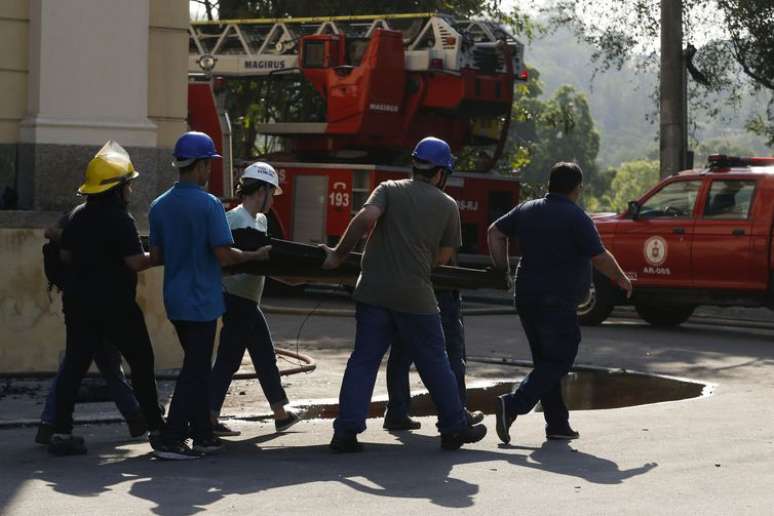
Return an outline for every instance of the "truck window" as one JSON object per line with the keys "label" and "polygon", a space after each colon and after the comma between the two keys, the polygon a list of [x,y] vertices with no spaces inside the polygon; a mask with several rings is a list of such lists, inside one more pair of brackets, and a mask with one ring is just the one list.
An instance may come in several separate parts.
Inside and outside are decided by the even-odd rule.
{"label": "truck window", "polygon": [[679,181],[668,184],[645,201],[640,211],[640,218],[646,219],[661,218],[688,218],[692,216],[694,207],[701,184],[701,181],[695,180],[690,181]]}
{"label": "truck window", "polygon": [[712,219],[743,220],[748,218],[755,188],[755,181],[731,180],[715,180],[711,185],[705,205],[703,216],[706,219]]}

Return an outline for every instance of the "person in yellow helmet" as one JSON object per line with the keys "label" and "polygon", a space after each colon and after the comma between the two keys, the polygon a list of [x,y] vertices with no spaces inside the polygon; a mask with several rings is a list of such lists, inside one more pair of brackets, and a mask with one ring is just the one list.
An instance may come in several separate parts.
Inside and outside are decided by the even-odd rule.
{"label": "person in yellow helmet", "polygon": [[82,379],[93,359],[95,352],[111,341],[130,365],[134,390],[151,434],[151,444],[157,442],[164,423],[158,401],[153,352],[143,314],[135,299],[138,272],[157,265],[143,249],[133,218],[127,208],[132,183],[139,175],[125,150],[115,142],[109,140],[88,164],[84,182],[77,191],[86,198],[86,202],[75,208],[61,236],[61,259],[68,264],[69,271],[64,280],[63,297],[66,331],[66,352],[56,390],[55,431],[49,446],[49,453],[56,455],[70,455],[87,453],[83,439],[72,435],[74,402]]}

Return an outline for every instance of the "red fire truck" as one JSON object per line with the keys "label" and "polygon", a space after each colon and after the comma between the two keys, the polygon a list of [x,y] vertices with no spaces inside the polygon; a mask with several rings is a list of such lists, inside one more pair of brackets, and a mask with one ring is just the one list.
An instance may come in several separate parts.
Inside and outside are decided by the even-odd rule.
{"label": "red fire truck", "polygon": [[516,177],[489,173],[500,155],[507,136],[515,81],[528,79],[523,63],[523,46],[502,26],[486,21],[459,21],[447,15],[423,14],[290,19],[228,20],[191,23],[190,31],[189,125],[213,136],[225,156],[223,168],[214,170],[210,192],[229,198],[241,160],[232,160],[229,119],[218,92],[223,79],[248,77],[305,84],[317,110],[296,110],[295,119],[283,120],[276,114],[256,126],[257,132],[278,142],[281,150],[259,157],[277,167],[285,194],[277,198],[270,219],[270,231],[279,236],[303,242],[335,242],[353,216],[379,181],[408,176],[409,169],[399,166],[419,139],[432,135],[447,140],[455,152],[469,145],[482,146],[474,171],[454,173],[447,189],[458,202],[462,217],[465,262],[476,262],[467,255],[486,255],[485,235],[488,224],[519,201],[519,184]]}
{"label": "red fire truck", "polygon": [[634,292],[630,300],[600,274],[595,273],[594,284],[588,298],[579,308],[580,320],[587,324],[598,324],[605,320],[616,305],[633,304],[640,316],[652,325],[678,325],[690,317],[697,305],[774,307],[774,158],[744,158],[716,155],[710,157],[707,168],[684,171],[662,181],[637,201],[632,201],[624,214],[596,214],[594,220],[607,248],[611,250],[634,283]]}

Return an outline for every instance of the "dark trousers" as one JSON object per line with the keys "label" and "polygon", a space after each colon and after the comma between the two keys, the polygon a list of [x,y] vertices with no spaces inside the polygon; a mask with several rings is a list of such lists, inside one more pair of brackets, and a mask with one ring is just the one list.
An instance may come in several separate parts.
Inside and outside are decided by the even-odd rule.
{"label": "dark trousers", "polygon": [[178,376],[167,419],[166,430],[163,437],[164,442],[171,443],[182,441],[188,437],[189,429],[194,440],[208,439],[212,437],[212,430],[209,415],[208,404],[210,371],[217,321],[177,321],[172,321],[184,352],[183,365]]}
{"label": "dark trousers", "polygon": [[163,425],[162,413],[159,405],[155,376],[154,355],[142,311],[136,303],[132,302],[125,307],[99,310],[65,306],[65,319],[67,334],[65,356],[55,393],[55,429],[57,433],[71,433],[73,424],[72,416],[78,388],[94,357],[96,351],[104,348],[106,342],[112,343],[128,362],[132,373],[132,383],[138,401],[150,430],[160,429]]}
{"label": "dark trousers", "polygon": [[562,397],[561,380],[569,371],[573,365],[581,338],[575,304],[571,302],[553,297],[518,297],[518,312],[529,343],[533,359],[534,368],[521,383],[514,393],[507,398],[507,409],[512,414],[527,414],[540,401],[543,407],[544,415],[548,427],[561,428],[568,424],[569,414]]}
{"label": "dark trousers", "polygon": [[[445,338],[446,352],[453,372],[457,382],[459,395],[464,407],[466,404],[466,386],[465,381],[466,361],[465,341],[461,298],[458,291],[440,290],[435,292],[439,305],[443,333]],[[410,397],[409,370],[412,362],[409,354],[399,339],[391,346],[387,367],[387,386],[389,398],[387,411],[390,418],[401,419],[408,416],[410,409]]]}
{"label": "dark trousers", "polygon": [[[93,360],[105,381],[111,396],[115,402],[118,409],[126,420],[135,416],[140,412],[140,408],[132,388],[129,384],[123,370],[121,353],[111,344],[107,344],[95,350]],[[56,389],[62,375],[64,360],[60,365],[59,371],[52,381],[41,417],[43,423],[54,424],[56,409]]]}
{"label": "dark trousers", "polygon": [[262,312],[255,301],[225,293],[226,311],[224,315],[216,361],[211,374],[209,399],[211,412],[218,416],[234,374],[238,371],[246,349],[249,353],[258,379],[264,393],[272,408],[280,408],[289,402],[282,386],[274,348],[268,325]]}
{"label": "dark trousers", "polygon": [[364,431],[366,427],[365,422],[379,367],[384,354],[396,339],[400,339],[416,367],[438,410],[438,428],[441,433],[462,431],[467,425],[464,410],[458,394],[458,388],[445,351],[445,343],[439,314],[414,314],[398,312],[385,308],[358,302],[356,309],[356,332],[354,349],[348,361],[340,392],[339,414],[334,423],[336,433],[355,434]]}

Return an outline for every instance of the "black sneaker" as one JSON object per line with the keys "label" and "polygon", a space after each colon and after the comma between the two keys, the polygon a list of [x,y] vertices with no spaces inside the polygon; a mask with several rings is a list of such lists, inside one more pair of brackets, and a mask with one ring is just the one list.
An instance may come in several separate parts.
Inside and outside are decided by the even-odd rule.
{"label": "black sneaker", "polygon": [[35,437],[35,441],[37,444],[46,445],[50,444],[52,436],[54,435],[55,431],[54,425],[45,422],[41,422],[38,427],[38,429]]}
{"label": "black sneaker", "polygon": [[359,443],[355,434],[349,434],[335,433],[330,443],[329,448],[336,453],[354,453],[363,451],[363,446]]}
{"label": "black sneaker", "polygon": [[497,397],[496,408],[496,431],[500,440],[507,445],[510,441],[509,429],[511,425],[516,419],[517,415],[508,415],[506,399],[508,395],[502,395]]}
{"label": "black sneaker", "polygon": [[557,429],[552,429],[546,428],[546,438],[550,440],[571,440],[578,439],[581,435],[568,425]]}
{"label": "black sneaker", "polygon": [[193,450],[183,441],[174,443],[158,443],[154,448],[154,456],[163,460],[192,460],[201,458],[203,454]]}
{"label": "black sneaker", "polygon": [[207,454],[214,453],[220,451],[224,448],[225,444],[223,440],[215,436],[213,436],[207,439],[194,439],[193,444],[192,451],[203,454]]}
{"label": "black sneaker", "polygon": [[421,428],[421,423],[407,416],[397,419],[388,416],[384,418],[383,428],[389,431],[396,431],[417,430]]}
{"label": "black sneaker", "polygon": [[289,417],[279,420],[275,420],[275,426],[276,432],[283,432],[287,430],[293,426],[297,423],[302,420],[302,415],[296,412],[289,410],[285,410]]}
{"label": "black sneaker", "polygon": [[48,452],[53,455],[58,456],[83,455],[87,453],[87,449],[83,438],[78,436],[74,436],[71,434],[53,434],[48,447]]}
{"label": "black sneaker", "polygon": [[466,417],[468,425],[474,425],[480,423],[484,420],[485,414],[481,411],[470,411],[467,409],[465,409]]}
{"label": "black sneaker", "polygon": [[217,437],[232,436],[241,436],[241,431],[233,429],[224,423],[219,421],[212,424],[212,430],[213,434]]}
{"label": "black sneaker", "polygon": [[474,443],[483,439],[487,433],[487,428],[483,425],[475,425],[473,426],[469,426],[464,430],[460,432],[441,434],[441,447],[442,449],[451,451],[459,449],[464,443]]}
{"label": "black sneaker", "polygon": [[161,449],[163,446],[163,442],[162,435],[160,430],[153,430],[148,433],[148,440],[150,445],[153,450]]}
{"label": "black sneaker", "polygon": [[136,438],[142,436],[148,432],[148,427],[145,418],[141,412],[125,419],[129,430],[130,435],[132,438]]}

